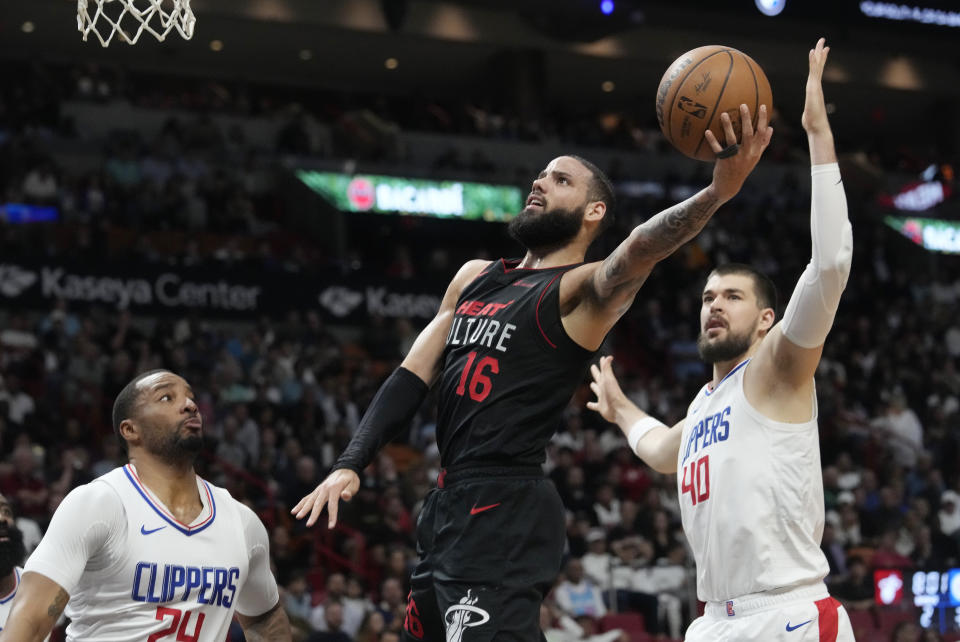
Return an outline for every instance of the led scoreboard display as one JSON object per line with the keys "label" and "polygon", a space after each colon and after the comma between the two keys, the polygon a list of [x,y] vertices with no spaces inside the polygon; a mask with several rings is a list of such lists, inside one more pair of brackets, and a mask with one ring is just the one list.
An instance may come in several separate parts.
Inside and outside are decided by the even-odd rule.
{"label": "led scoreboard display", "polygon": [[924,627],[938,624],[941,632],[960,630],[960,567],[942,571],[918,571],[913,574],[911,585],[913,594],[914,604],[921,608],[920,624]]}
{"label": "led scoreboard display", "polygon": [[922,571],[878,570],[874,571],[875,601],[882,606],[893,606],[904,600],[911,600],[914,605],[920,609],[919,624],[924,628],[937,628],[943,633],[960,631],[960,568]]}

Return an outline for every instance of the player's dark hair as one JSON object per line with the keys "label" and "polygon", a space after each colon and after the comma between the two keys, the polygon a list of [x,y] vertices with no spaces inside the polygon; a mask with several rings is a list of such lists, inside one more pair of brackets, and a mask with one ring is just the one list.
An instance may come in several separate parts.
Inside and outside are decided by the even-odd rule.
{"label": "player's dark hair", "polygon": [[751,277],[754,283],[754,289],[758,304],[762,308],[772,308],[776,316],[778,308],[778,295],[776,287],[771,279],[755,268],[749,265],[740,263],[727,263],[713,269],[710,275],[724,276],[731,274],[739,274]]}
{"label": "player's dark hair", "polygon": [[572,154],[568,157],[575,159],[587,168],[592,174],[592,179],[588,195],[590,202],[598,201],[603,202],[606,207],[605,213],[598,226],[596,236],[598,237],[613,224],[615,216],[614,212],[616,201],[614,186],[608,177],[598,166],[582,157]]}
{"label": "player's dark hair", "polygon": [[112,411],[112,421],[114,431],[119,441],[126,453],[127,447],[126,441],[122,436],[120,432],[120,424],[133,415],[142,391],[138,390],[137,385],[140,381],[149,376],[159,373],[170,371],[163,369],[154,369],[139,374],[129,382],[125,386],[118,395],[114,403]]}

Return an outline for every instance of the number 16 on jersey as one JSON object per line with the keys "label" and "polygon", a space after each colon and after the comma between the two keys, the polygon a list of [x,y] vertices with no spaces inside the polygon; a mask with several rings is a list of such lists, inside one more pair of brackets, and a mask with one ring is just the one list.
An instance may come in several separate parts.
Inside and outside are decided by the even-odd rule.
{"label": "number 16 on jersey", "polygon": [[480,402],[487,398],[491,391],[492,382],[488,374],[499,374],[499,363],[496,358],[488,356],[482,358],[477,362],[471,378],[470,372],[478,353],[473,351],[469,353],[456,390],[456,395],[463,396],[467,393],[472,400]]}

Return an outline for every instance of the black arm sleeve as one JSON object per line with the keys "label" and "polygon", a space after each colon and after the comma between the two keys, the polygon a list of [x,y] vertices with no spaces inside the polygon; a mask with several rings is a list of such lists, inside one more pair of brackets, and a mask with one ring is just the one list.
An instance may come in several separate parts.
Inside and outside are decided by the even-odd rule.
{"label": "black arm sleeve", "polygon": [[359,424],[357,431],[347,447],[335,463],[332,470],[343,469],[350,469],[360,474],[371,461],[378,450],[397,435],[403,427],[407,425],[423,401],[428,391],[428,386],[421,378],[405,368],[399,366],[384,382],[371,402]]}

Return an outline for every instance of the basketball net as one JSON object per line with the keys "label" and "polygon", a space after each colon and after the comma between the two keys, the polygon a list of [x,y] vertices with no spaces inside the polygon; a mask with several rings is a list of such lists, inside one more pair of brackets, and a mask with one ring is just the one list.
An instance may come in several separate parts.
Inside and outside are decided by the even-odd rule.
{"label": "basketball net", "polygon": [[78,29],[82,34],[85,42],[91,31],[105,48],[116,35],[119,40],[134,45],[145,31],[151,34],[161,43],[173,29],[177,30],[184,39],[190,39],[193,35],[196,19],[190,7],[190,0],[77,0],[78,8]]}

